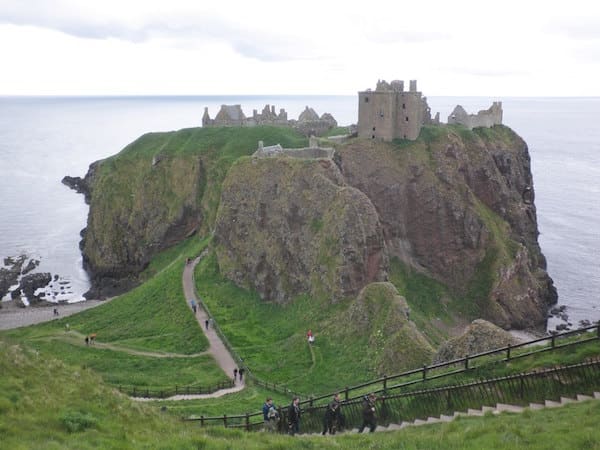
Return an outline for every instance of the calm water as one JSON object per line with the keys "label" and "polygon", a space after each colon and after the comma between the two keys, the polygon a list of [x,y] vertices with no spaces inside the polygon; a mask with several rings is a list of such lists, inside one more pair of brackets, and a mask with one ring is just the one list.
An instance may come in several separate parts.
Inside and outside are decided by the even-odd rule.
{"label": "calm water", "polygon": [[[87,209],[82,197],[60,183],[63,175],[84,176],[91,162],[114,154],[143,133],[199,126],[205,105],[213,118],[221,104],[241,104],[247,115],[267,104],[286,109],[290,118],[296,118],[307,104],[321,114],[328,111],[342,124],[356,123],[358,100],[354,97],[330,97],[252,96],[248,97],[154,97],[118,98],[0,98],[0,257],[24,254],[41,261],[38,271],[48,271],[68,282],[67,293],[57,297],[76,302],[89,287],[88,277],[81,267],[82,259],[78,248],[79,232],[86,225]],[[575,325],[582,319],[600,320],[600,265],[597,258],[600,254],[600,232],[596,224],[600,214],[600,130],[595,119],[600,116],[600,98],[503,98],[504,121],[527,141],[531,153],[541,245],[548,262],[548,270],[559,290],[559,304],[566,304],[571,322]],[[432,112],[440,111],[443,122],[456,104],[462,104],[470,113],[488,107],[495,98],[429,97]]]}

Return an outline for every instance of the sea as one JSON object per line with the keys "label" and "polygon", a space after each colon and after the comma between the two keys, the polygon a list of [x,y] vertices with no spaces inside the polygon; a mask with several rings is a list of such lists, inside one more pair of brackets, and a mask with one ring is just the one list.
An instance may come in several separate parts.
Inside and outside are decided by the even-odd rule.
{"label": "sea", "polygon": [[[47,300],[75,302],[84,300],[82,295],[90,286],[88,275],[83,269],[79,246],[80,232],[86,225],[88,209],[83,197],[61,183],[64,175],[84,177],[91,162],[113,155],[144,133],[201,126],[204,107],[214,117],[222,104],[240,104],[246,115],[251,115],[253,109],[261,110],[266,104],[286,109],[289,118],[296,118],[309,105],[319,114],[330,112],[342,126],[357,122],[358,96],[264,96],[59,97],[0,97],[0,268],[5,257],[25,256],[39,262],[36,272],[49,272],[56,278],[47,290]],[[600,167],[600,98],[548,98],[428,97],[432,113],[439,112],[443,122],[458,103],[471,114],[489,107],[493,101],[503,101],[504,124],[516,131],[528,144],[531,157],[541,248],[547,259],[549,274],[554,280],[565,315],[549,319],[549,328],[566,321],[577,327],[583,321],[594,322],[600,320]]]}

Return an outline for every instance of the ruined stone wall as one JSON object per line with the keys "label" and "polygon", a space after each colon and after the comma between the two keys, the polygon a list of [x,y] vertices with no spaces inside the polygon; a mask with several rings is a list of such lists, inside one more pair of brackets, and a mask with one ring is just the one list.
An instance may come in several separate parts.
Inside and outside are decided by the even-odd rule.
{"label": "ruined stone wall", "polygon": [[461,124],[471,130],[477,127],[490,127],[502,124],[503,111],[501,102],[493,102],[492,106],[486,110],[482,110],[475,114],[468,114],[464,108],[460,105],[457,105],[448,118],[448,124]]}

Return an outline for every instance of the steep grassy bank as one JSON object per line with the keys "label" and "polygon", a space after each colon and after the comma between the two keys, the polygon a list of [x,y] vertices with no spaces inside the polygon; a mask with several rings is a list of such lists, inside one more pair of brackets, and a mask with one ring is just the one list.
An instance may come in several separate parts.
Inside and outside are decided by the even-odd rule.
{"label": "steep grassy bank", "polygon": [[0,422],[1,448],[20,450],[37,449],[165,449],[310,449],[439,449],[523,449],[592,450],[600,448],[600,430],[597,426],[597,418],[600,414],[600,402],[594,401],[541,411],[528,411],[518,415],[506,414],[476,418],[462,418],[447,424],[410,428],[396,432],[328,437],[301,437],[277,436],[264,433],[248,433],[215,427],[203,428],[183,422],[148,405],[133,402],[109,388],[90,370],[73,367],[51,358],[43,357],[33,351],[0,338]]}

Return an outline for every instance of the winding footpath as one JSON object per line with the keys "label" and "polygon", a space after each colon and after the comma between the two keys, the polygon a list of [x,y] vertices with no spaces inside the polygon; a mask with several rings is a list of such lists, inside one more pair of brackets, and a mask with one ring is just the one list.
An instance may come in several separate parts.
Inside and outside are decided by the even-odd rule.
{"label": "winding footpath", "polygon": [[[205,324],[209,318],[201,303],[196,296],[194,278],[194,268],[202,258],[202,254],[185,266],[182,278],[183,289],[186,302],[191,311],[190,301],[193,299],[198,306],[195,317],[201,329],[204,333],[209,343],[209,348],[200,354],[210,354],[225,373],[229,379],[233,380],[233,372],[237,365],[234,359],[213,327],[206,329]],[[11,329],[49,321],[63,317],[106,303],[107,301],[88,300],[83,302],[71,304],[60,304],[55,306],[59,312],[59,316],[53,316],[53,308],[49,307],[31,308],[22,308],[5,305],[0,311],[0,329]],[[232,387],[216,391],[210,394],[178,395],[163,399],[134,397],[133,400],[144,401],[167,401],[193,399],[213,398],[240,391],[245,387],[245,380],[241,381],[237,379]],[[157,357],[193,357],[201,355],[179,355],[166,353],[148,352],[129,350],[113,345],[96,342],[95,346],[138,355]],[[83,335],[77,337],[77,342],[83,342]]]}

